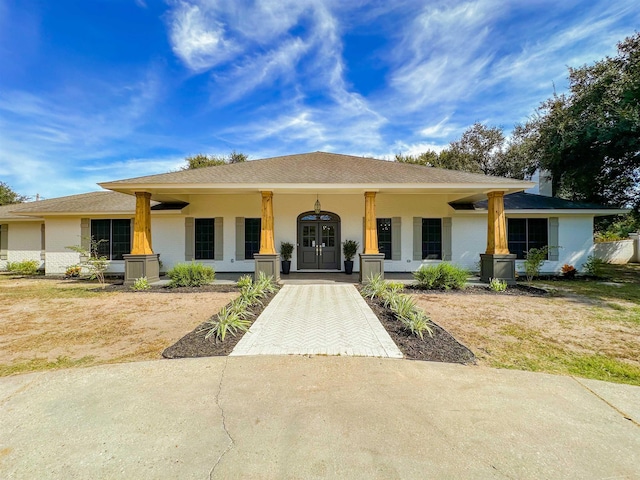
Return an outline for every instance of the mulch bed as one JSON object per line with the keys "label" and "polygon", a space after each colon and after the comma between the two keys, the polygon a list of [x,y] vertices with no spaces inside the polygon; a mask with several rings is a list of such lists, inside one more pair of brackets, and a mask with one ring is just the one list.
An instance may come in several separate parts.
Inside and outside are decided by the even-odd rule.
{"label": "mulch bed", "polygon": [[[140,291],[135,293],[145,294],[146,293],[198,293],[217,292],[226,293],[239,291],[239,288],[234,284],[213,284],[211,285],[205,285],[198,287],[181,287],[171,288],[165,285],[163,286],[151,286],[152,289]],[[109,292],[117,291],[134,292],[129,286],[125,286],[121,283],[119,284],[115,284],[107,285],[103,290]]]}
{"label": "mulch bed", "polygon": [[462,295],[481,294],[499,296],[503,295],[514,296],[545,296],[549,295],[549,292],[541,288],[520,284],[510,286],[503,292],[496,292],[492,290],[487,286],[478,286],[468,287],[461,290],[431,290],[420,288],[414,285],[408,285],[404,288],[411,293],[417,293],[448,295]]}
{"label": "mulch bed", "polygon": [[[224,342],[216,342],[213,337],[205,340],[205,332],[201,331],[207,322],[203,323],[169,347],[163,351],[162,356],[169,359],[180,358],[189,358],[215,356],[224,356],[229,355],[244,334],[238,333],[235,337],[228,332]],[[262,300],[263,304],[254,306],[249,310],[254,314],[249,319],[252,324],[277,293],[277,292],[266,297]],[[165,289],[174,292],[181,289]],[[235,291],[237,287],[230,285]],[[197,291],[203,291],[201,286]],[[216,287],[224,287],[224,285],[220,285]]]}
{"label": "mulch bed", "polygon": [[432,322],[433,337],[425,334],[423,340],[404,329],[402,323],[396,319],[393,313],[377,301],[366,298],[365,299],[390,336],[407,359],[427,361],[467,364],[476,364],[475,355],[465,346],[459,342],[443,328]]}

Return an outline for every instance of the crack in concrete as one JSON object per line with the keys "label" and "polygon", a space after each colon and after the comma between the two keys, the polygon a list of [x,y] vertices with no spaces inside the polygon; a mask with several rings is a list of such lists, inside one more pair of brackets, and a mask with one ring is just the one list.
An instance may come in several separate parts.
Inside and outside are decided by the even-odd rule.
{"label": "crack in concrete", "polygon": [[27,383],[26,383],[11,393],[1,399],[0,400],[0,406],[3,406],[13,399],[15,397],[32,387],[35,383],[39,381],[43,374],[38,372],[33,379]]}
{"label": "crack in concrete", "polygon": [[225,449],[220,455],[210,471],[209,478],[210,480],[212,479],[216,469],[225,455],[232,449],[235,444],[235,442],[233,438],[229,432],[226,425],[226,419],[224,410],[220,404],[219,398],[222,390],[222,385],[226,371],[227,366],[228,362],[228,357],[226,357],[223,369],[221,374],[218,391],[215,397],[216,406],[218,407],[221,413],[222,425],[226,435],[229,439],[229,443]]}
{"label": "crack in concrete", "polygon": [[624,418],[624,419],[629,421],[636,426],[640,428],[640,423],[633,419],[631,415],[628,414],[621,410],[594,391],[586,385],[581,382],[575,377],[570,377],[575,381],[581,386],[596,397],[606,404]]}

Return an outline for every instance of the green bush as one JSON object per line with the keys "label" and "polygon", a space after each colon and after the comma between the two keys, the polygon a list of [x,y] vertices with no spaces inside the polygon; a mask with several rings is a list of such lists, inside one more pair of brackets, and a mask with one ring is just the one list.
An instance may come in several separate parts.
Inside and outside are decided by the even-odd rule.
{"label": "green bush", "polygon": [[224,341],[228,332],[235,337],[237,332],[246,332],[252,323],[247,319],[255,314],[248,310],[251,306],[262,304],[262,298],[276,291],[277,287],[271,276],[266,276],[262,271],[255,283],[249,275],[242,276],[237,283],[241,289],[239,297],[221,309],[217,315],[206,321],[200,332],[205,332],[205,340],[213,336],[216,341]]}
{"label": "green bush", "polygon": [[7,262],[7,271],[21,275],[35,275],[40,265],[40,262],[33,260],[27,260],[20,262]]}
{"label": "green bush", "polygon": [[141,277],[136,279],[131,287],[131,290],[136,291],[144,291],[149,290],[152,288],[151,287],[146,276]]}
{"label": "green bush", "polygon": [[215,278],[215,272],[213,268],[199,263],[194,262],[190,263],[183,263],[177,264],[166,274],[170,279],[169,287],[199,287],[211,283]]}
{"label": "green bush", "polygon": [[587,261],[583,265],[583,269],[586,274],[596,277],[601,277],[604,272],[604,266],[607,262],[591,254],[587,259]]}
{"label": "green bush", "polygon": [[431,338],[433,335],[433,331],[430,325],[431,323],[430,318],[423,312],[417,309],[410,312],[405,316],[398,316],[398,318],[401,322],[406,330],[410,331],[413,335],[417,336],[424,341],[424,335],[425,331]]}
{"label": "green bush", "polygon": [[502,292],[506,291],[507,287],[507,285],[506,281],[494,278],[490,279],[489,287],[492,291],[497,292]]}
{"label": "green bush", "polygon": [[207,321],[207,325],[202,330],[206,331],[205,340],[214,335],[216,340],[224,341],[226,336],[227,332],[234,336],[238,331],[245,332],[249,329],[251,323],[247,318],[250,314],[248,311],[235,308],[233,302],[231,305],[225,306],[221,309],[218,315]]}
{"label": "green bush", "polygon": [[526,252],[526,258],[524,262],[525,273],[527,278],[527,281],[530,282],[536,277],[540,275],[540,270],[544,262],[547,258],[549,249],[547,245],[544,247],[539,249],[535,248],[532,248]]}
{"label": "green bush", "polygon": [[363,296],[368,297],[371,299],[378,297],[381,299],[386,292],[388,288],[387,284],[384,280],[380,274],[373,276],[369,277],[367,282],[362,288],[361,292]]}
{"label": "green bush", "polygon": [[437,265],[430,266],[424,265],[412,274],[417,283],[417,287],[425,289],[463,289],[469,275],[468,270],[450,263],[444,262]]}

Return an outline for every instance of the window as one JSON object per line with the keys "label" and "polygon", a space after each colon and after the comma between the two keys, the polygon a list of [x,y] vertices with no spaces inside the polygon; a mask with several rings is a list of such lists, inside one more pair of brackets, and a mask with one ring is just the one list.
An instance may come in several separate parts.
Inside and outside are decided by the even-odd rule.
{"label": "window", "polygon": [[507,220],[508,240],[508,247],[510,252],[517,255],[517,259],[525,259],[526,251],[532,248],[542,248],[548,245],[548,223],[547,219],[537,219],[511,218]]}
{"label": "window", "polygon": [[384,253],[386,259],[392,259],[392,218],[377,218],[377,225],[378,247],[380,253]]}
{"label": "window", "polygon": [[245,218],[245,259],[254,259],[254,254],[259,253],[260,247],[261,218]]}
{"label": "window", "polygon": [[194,253],[195,259],[214,259],[215,231],[215,219],[195,219],[195,249]]}
{"label": "window", "polygon": [[422,259],[442,259],[442,219],[434,219],[422,218]]}
{"label": "window", "polygon": [[91,220],[91,236],[94,241],[98,243],[97,248],[97,255],[106,257],[110,260],[123,260],[123,254],[129,254],[131,250],[131,220],[127,219],[103,219],[101,220]]}

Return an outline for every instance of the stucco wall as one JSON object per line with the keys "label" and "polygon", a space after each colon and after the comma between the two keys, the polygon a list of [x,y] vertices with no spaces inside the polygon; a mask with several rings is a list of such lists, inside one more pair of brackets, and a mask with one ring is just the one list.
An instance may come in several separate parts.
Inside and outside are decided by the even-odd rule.
{"label": "stucco wall", "polygon": [[[391,272],[415,271],[422,264],[440,262],[436,260],[413,261],[413,217],[433,218],[452,217],[452,262],[476,271],[479,256],[486,248],[486,215],[455,211],[448,205],[449,198],[445,195],[381,194],[376,197],[377,217],[401,217],[401,260],[385,260],[385,270]],[[189,198],[190,205],[180,213],[152,213],[152,240],[154,251],[160,253],[164,272],[185,259],[185,217],[206,218],[223,217],[223,258],[219,261],[204,261],[219,271],[253,271],[253,260],[236,260],[236,217],[257,218],[261,217],[261,194],[257,192],[249,195],[194,195]],[[542,270],[546,272],[558,272],[565,262],[579,269],[593,251],[592,234],[592,217],[559,215],[559,261],[545,263]],[[78,263],[79,256],[65,247],[81,244],[80,217],[46,218],[46,273],[62,275],[68,266]],[[279,194],[274,193],[275,241],[277,251],[282,241],[297,243],[297,216],[313,209],[317,194]],[[362,252],[363,233],[364,197],[362,193],[336,195],[332,194],[319,194],[323,210],[335,213],[341,217],[341,242],[350,239],[358,241]],[[12,255],[17,255],[18,245],[35,258],[40,259],[40,228],[38,223],[30,222],[28,227],[17,227],[13,223],[10,238]],[[124,269],[123,261],[113,261],[108,272],[122,273]],[[545,215],[508,215],[508,217],[546,218]],[[292,270],[297,270],[297,249],[292,257]],[[517,262],[518,270],[523,271],[522,262]],[[358,269],[358,257],[354,268]]]}
{"label": "stucco wall", "polygon": [[41,244],[41,221],[27,222],[15,222],[9,223],[8,238],[7,260],[0,260],[0,270],[6,270],[8,262],[19,262],[27,260],[37,260],[42,268],[44,264],[41,259],[41,253],[42,249]]}
{"label": "stucco wall", "polygon": [[594,247],[594,255],[599,258],[609,263],[618,264],[624,264],[635,261],[637,254],[636,252],[638,247],[636,239],[630,239],[617,241],[596,243]]}
{"label": "stucco wall", "polygon": [[80,245],[81,241],[80,218],[63,217],[61,218],[47,218],[45,221],[45,228],[46,262],[45,273],[49,275],[63,275],[68,266],[79,263],[79,255],[65,247],[76,245]]}

